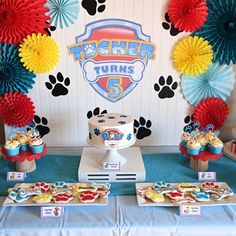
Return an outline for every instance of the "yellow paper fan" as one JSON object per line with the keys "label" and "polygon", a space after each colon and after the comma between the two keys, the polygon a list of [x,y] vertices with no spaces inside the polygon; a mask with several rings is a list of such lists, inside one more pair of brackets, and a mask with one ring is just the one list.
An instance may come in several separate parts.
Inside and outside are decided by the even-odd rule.
{"label": "yellow paper fan", "polygon": [[40,34],[42,33],[36,34],[35,33],[30,36],[29,35],[24,39],[22,44],[20,44],[19,53],[20,51],[19,55],[21,58],[21,62],[22,62],[24,67],[25,67],[30,71],[36,73],[44,73],[48,72],[54,68],[57,63],[59,59],[59,49],[57,44],[54,39],[49,36],[45,34]]}
{"label": "yellow paper fan", "polygon": [[210,45],[208,41],[203,39],[203,38],[196,36],[194,37],[190,36],[186,38],[185,38],[178,43],[175,48],[173,54],[173,61],[176,68],[180,73],[185,74],[189,76],[195,76],[200,74],[207,70],[210,65],[212,64],[213,54],[212,46]]}

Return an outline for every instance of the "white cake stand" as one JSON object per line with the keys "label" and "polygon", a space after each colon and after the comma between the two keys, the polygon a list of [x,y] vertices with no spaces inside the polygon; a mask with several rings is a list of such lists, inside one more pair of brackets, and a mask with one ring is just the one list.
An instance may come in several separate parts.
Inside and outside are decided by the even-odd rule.
{"label": "white cake stand", "polygon": [[[135,139],[127,145],[116,147],[110,147],[103,145],[94,145],[88,138],[88,143],[94,147],[90,147],[84,148],[82,154],[79,168],[78,172],[79,182],[89,182],[93,181],[100,182],[138,182],[145,181],[146,174],[144,165],[141,153],[139,147],[130,147],[135,143],[136,139]],[[103,166],[104,162],[120,162],[120,170],[103,170]]]}

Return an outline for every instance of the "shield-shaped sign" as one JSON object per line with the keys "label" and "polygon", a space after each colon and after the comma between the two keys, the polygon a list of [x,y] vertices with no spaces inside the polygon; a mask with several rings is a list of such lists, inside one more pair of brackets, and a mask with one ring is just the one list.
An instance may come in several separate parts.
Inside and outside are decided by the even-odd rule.
{"label": "shield-shaped sign", "polygon": [[76,37],[76,44],[69,46],[69,53],[74,55],[74,59],[80,63],[85,80],[101,95],[110,101],[115,102],[121,99],[131,92],[138,84],[141,80],[149,59],[155,59],[155,46],[150,41],[150,36],[145,35],[142,31],[141,25],[126,20],[116,19],[107,19],[105,20],[97,21],[86,25],[85,33]]}

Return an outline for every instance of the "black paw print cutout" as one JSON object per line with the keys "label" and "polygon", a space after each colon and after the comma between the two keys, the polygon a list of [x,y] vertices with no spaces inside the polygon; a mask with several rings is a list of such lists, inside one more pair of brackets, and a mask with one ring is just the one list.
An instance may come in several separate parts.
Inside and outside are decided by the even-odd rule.
{"label": "black paw print cutout", "polygon": [[134,133],[136,134],[136,138],[138,139],[142,139],[151,135],[152,132],[151,132],[150,128],[152,124],[150,120],[147,120],[146,122],[145,118],[141,117],[140,117],[138,122],[135,118],[134,123]]}
{"label": "black paw print cutout", "polygon": [[104,11],[106,7],[104,3],[107,1],[105,0],[82,0],[82,4],[81,2],[83,8],[87,11],[89,15],[94,16],[98,12],[100,13]]}
{"label": "black paw print cutout", "polygon": [[92,111],[88,111],[87,114],[87,118],[89,119],[94,116],[97,116],[101,118],[105,116],[103,114],[107,113],[107,110],[103,110],[100,114],[100,109],[101,108],[97,107]]}
{"label": "black paw print cutout", "polygon": [[174,97],[175,93],[174,90],[176,90],[178,85],[177,82],[173,82],[173,80],[172,76],[169,75],[166,80],[165,80],[163,76],[160,77],[158,83],[157,82],[154,86],[154,90],[158,92],[158,94],[159,98],[163,99],[167,98],[171,98]]}
{"label": "black paw print cutout", "polygon": [[174,26],[170,21],[168,14],[168,12],[166,12],[165,15],[165,21],[167,22],[162,22],[162,25],[165,30],[170,30],[170,34],[171,36],[175,36],[179,34],[181,31],[180,31],[174,27]]}
{"label": "black paw print cutout", "polygon": [[56,78],[52,75],[49,75],[49,81],[51,82],[46,82],[45,84],[48,89],[51,90],[52,95],[55,97],[67,95],[69,91],[68,90],[67,88],[70,84],[70,80],[67,76],[64,80],[64,76],[60,73],[62,72],[58,72]]}
{"label": "black paw print cutout", "polygon": [[33,127],[37,128],[35,129],[39,131],[41,137],[45,136],[46,135],[50,132],[50,128],[46,125],[48,125],[48,120],[44,117],[40,118],[39,116],[35,115],[34,118],[35,119],[31,122]]}
{"label": "black paw print cutout", "polygon": [[189,132],[189,133],[193,130],[195,129],[193,120],[193,116],[187,115],[184,119],[184,123],[186,124],[183,129],[184,132]]}
{"label": "black paw print cutout", "polygon": [[[51,32],[55,31],[56,29],[56,27],[55,26],[51,26],[48,28],[44,28],[44,31],[50,36],[51,36]],[[45,22],[48,24],[49,24],[49,22]]]}

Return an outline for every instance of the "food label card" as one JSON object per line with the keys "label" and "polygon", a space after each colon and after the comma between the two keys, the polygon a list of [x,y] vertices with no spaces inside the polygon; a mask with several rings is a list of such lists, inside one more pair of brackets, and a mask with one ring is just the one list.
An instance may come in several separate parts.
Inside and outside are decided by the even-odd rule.
{"label": "food label card", "polygon": [[198,172],[198,180],[201,181],[216,181],[216,172]]}
{"label": "food label card", "polygon": [[180,215],[185,216],[200,216],[201,214],[201,207],[196,205],[181,205],[180,208]]}
{"label": "food label card", "polygon": [[26,177],[26,173],[24,172],[7,172],[7,181],[24,181]]}
{"label": "food label card", "polygon": [[54,206],[56,207],[41,207],[40,216],[40,218],[58,218],[62,217],[64,212],[64,208],[59,206]]}
{"label": "food label card", "polygon": [[116,170],[120,170],[120,162],[103,162],[103,170],[109,171]]}

